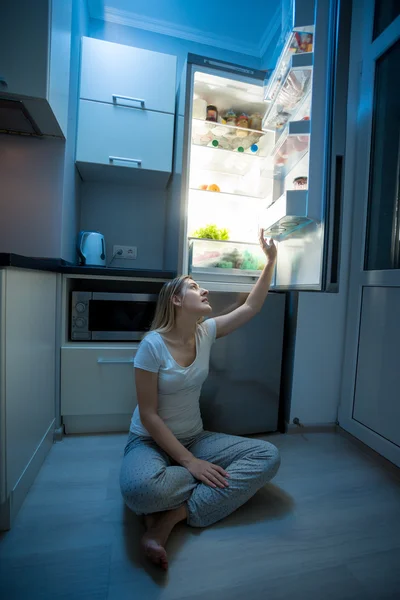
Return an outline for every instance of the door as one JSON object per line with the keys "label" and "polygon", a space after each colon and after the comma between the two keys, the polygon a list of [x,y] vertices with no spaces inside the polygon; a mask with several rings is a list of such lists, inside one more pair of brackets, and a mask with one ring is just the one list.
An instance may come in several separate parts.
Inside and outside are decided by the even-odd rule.
{"label": "door", "polygon": [[[278,238],[278,251],[275,286],[276,290],[319,291],[337,292],[338,288],[340,257],[340,235],[343,169],[346,123],[346,102],[348,78],[348,54],[351,11],[351,3],[343,0],[315,0],[315,27],[313,43],[311,103],[308,147],[300,160],[291,167],[290,153],[284,171],[284,185],[280,187],[282,195],[272,207],[281,209],[278,226],[282,225],[283,233]],[[298,136],[295,140],[295,145],[305,144],[306,136]],[[304,181],[305,191],[296,189],[298,180]],[[288,125],[300,125],[301,112],[293,118],[298,121]],[[266,218],[266,224],[275,220]],[[294,54],[293,58],[303,56]]]}
{"label": "door", "polygon": [[400,418],[400,376],[398,342],[400,334],[400,216],[399,208],[400,104],[396,75],[400,61],[400,3],[377,0],[369,0],[362,5],[355,3],[353,19],[353,46],[350,69],[361,67],[360,90],[356,115],[356,165],[353,185],[354,206],[348,305],[341,402],[339,413],[339,424],[345,429],[394,463],[400,466],[400,436],[397,424]]}

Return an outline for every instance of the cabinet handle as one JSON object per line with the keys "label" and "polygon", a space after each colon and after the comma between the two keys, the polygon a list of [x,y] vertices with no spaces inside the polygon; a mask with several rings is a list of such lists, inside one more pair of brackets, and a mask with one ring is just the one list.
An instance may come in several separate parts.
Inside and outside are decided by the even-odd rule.
{"label": "cabinet handle", "polygon": [[142,161],[141,159],[137,159],[122,157],[113,156],[109,156],[109,162],[111,163],[115,161],[119,161],[132,163],[137,164],[138,167],[141,167],[142,163]]}
{"label": "cabinet handle", "polygon": [[98,364],[134,364],[134,360],[133,358],[125,359],[110,359],[98,358],[97,361]]}
{"label": "cabinet handle", "polygon": [[113,103],[117,105],[117,99],[125,100],[133,102],[138,102],[143,110],[145,107],[145,100],[143,99],[132,97],[121,95],[116,94],[112,94]]}

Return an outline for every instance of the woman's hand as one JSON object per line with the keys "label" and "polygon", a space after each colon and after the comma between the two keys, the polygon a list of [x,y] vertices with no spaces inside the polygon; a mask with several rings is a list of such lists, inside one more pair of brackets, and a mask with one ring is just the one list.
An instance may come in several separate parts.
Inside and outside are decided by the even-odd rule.
{"label": "woman's hand", "polygon": [[229,477],[227,473],[220,467],[209,462],[193,457],[185,466],[194,477],[209,486],[213,488],[217,487],[222,488],[228,487],[228,483],[225,478]]}
{"label": "woman's hand", "polygon": [[260,229],[259,239],[260,245],[269,262],[273,263],[276,259],[277,255],[277,249],[272,238],[270,239],[269,244],[264,237],[264,229]]}

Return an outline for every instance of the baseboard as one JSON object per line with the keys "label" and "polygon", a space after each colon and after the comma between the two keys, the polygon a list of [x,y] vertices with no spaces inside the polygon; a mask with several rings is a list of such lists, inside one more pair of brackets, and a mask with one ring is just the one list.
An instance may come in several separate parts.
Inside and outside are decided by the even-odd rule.
{"label": "baseboard", "polygon": [[71,415],[62,417],[66,435],[71,434],[98,433],[128,433],[131,419],[131,414],[112,414],[110,415]]}
{"label": "baseboard", "polygon": [[34,453],[11,492],[10,499],[10,516],[11,526],[23,503],[27,494],[37,475],[48,453],[51,449],[53,444],[54,420],[53,420]]}
{"label": "baseboard", "polygon": [[314,424],[306,424],[301,426],[293,424],[288,424],[287,426],[286,433],[291,434],[317,433],[328,433],[337,432],[338,427],[336,423],[316,423]]}

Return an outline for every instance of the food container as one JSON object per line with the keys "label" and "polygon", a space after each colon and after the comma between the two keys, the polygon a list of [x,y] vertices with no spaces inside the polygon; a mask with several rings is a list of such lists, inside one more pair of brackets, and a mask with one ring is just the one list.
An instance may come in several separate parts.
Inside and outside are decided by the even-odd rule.
{"label": "food container", "polygon": [[266,257],[258,243],[254,244],[229,241],[189,238],[190,262],[190,271],[193,275],[201,273],[229,273],[237,275],[253,275],[259,273],[263,268],[266,262]]}
{"label": "food container", "polygon": [[242,113],[238,116],[237,121],[237,126],[241,128],[236,130],[236,135],[239,137],[245,137],[249,134],[247,133],[249,132],[243,131],[243,128],[248,128],[249,126],[248,121],[248,117],[249,116],[244,113]]}
{"label": "food container", "polygon": [[262,129],[262,119],[261,114],[257,113],[253,113],[249,118],[249,128],[257,131],[261,131]]}
{"label": "food container", "polygon": [[224,119],[225,119],[227,125],[234,126],[238,125],[237,124],[237,116],[235,111],[231,110],[229,110],[225,115]]}
{"label": "food container", "polygon": [[193,113],[192,115],[194,119],[205,120],[206,120],[207,114],[207,102],[201,98],[197,98],[193,100]]}

